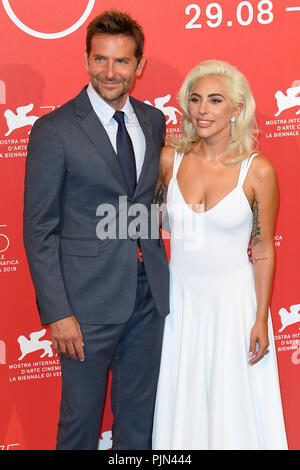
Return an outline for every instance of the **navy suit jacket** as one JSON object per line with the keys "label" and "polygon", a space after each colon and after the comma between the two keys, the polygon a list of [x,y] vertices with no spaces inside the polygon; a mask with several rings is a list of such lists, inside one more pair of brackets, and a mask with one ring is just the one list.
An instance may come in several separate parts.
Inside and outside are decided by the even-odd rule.
{"label": "navy suit jacket", "polygon": [[[136,204],[141,204],[148,209],[149,214],[158,172],[160,150],[164,142],[165,116],[155,108],[132,98],[131,101],[145,136],[146,149],[144,162],[134,195],[129,194],[119,161],[105,130],[94,111],[84,88],[78,96],[54,111],[42,117],[35,122],[30,135],[26,165],[24,205],[24,244],[32,279],[35,287],[38,308],[42,323],[46,324],[74,314],[81,323],[102,324],[116,324],[125,322],[130,316],[135,304],[137,281],[137,237],[141,246],[146,271],[153,297],[159,314],[164,317],[169,311],[169,273],[166,255],[161,237],[152,239],[149,226],[149,236],[138,231],[130,237],[119,236],[119,228],[126,218],[126,212]],[[99,239],[97,232],[98,222],[105,217],[113,223],[113,212],[100,214],[98,207],[106,203],[115,210],[116,238]],[[129,216],[127,226],[133,220]],[[123,196],[121,207],[119,196]]]}

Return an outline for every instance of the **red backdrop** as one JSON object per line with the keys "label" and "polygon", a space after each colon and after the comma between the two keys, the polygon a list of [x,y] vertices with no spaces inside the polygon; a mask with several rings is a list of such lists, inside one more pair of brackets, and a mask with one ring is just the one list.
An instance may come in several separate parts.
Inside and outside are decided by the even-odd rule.
{"label": "red backdrop", "polygon": [[[300,418],[300,402],[298,398],[300,361],[300,305],[299,204],[300,200],[298,186],[300,167],[299,153],[300,107],[299,36],[300,0],[247,1],[231,0],[212,2],[208,0],[174,0],[143,2],[132,0],[114,1],[96,0],[44,0],[0,0],[1,55],[0,64],[0,166],[1,170],[0,201],[1,206],[0,217],[0,376],[1,390],[0,413],[0,449],[54,449],[60,392],[60,367],[58,358],[53,351],[48,330],[43,331],[37,313],[34,294],[22,242],[23,185],[27,143],[32,124],[36,118],[57,107],[77,94],[88,81],[84,61],[85,29],[91,18],[105,9],[113,7],[129,11],[143,26],[146,34],[145,54],[148,60],[143,76],[136,84],[132,94],[137,98],[149,102],[165,111],[168,133],[179,132],[180,111],[177,99],[178,90],[187,72],[200,61],[213,58],[227,61],[235,65],[247,76],[257,103],[257,117],[262,151],[272,162],[277,170],[281,198],[275,238],[277,261],[271,309],[275,333],[284,411],[290,449],[300,449],[300,436],[298,430]],[[108,398],[100,434],[99,449],[111,448],[110,434],[112,417]]]}

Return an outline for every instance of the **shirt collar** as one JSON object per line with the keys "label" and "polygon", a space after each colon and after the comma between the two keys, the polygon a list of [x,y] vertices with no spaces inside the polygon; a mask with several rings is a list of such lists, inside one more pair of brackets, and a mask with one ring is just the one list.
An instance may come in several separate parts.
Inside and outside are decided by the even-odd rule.
{"label": "shirt collar", "polygon": [[[94,89],[90,83],[87,88],[87,93],[90,100],[92,106],[97,115],[104,124],[107,125],[109,124],[115,112],[115,109],[105,102]],[[128,96],[124,105],[121,111],[125,112],[125,122],[130,123],[134,122],[135,113],[132,105]]]}

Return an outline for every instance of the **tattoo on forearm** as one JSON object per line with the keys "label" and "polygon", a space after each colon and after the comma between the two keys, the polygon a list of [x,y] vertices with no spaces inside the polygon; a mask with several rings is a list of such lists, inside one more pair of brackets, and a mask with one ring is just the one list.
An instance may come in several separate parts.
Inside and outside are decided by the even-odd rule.
{"label": "tattoo on forearm", "polygon": [[266,257],[259,258],[255,258],[254,256],[254,264],[257,264],[258,261],[266,260],[270,259]]}
{"label": "tattoo on forearm", "polygon": [[258,202],[255,198],[254,200],[253,205],[253,218],[252,237],[252,242],[253,246],[254,246],[261,241],[259,237],[259,236],[261,233],[260,225],[259,220],[259,213]]}
{"label": "tattoo on forearm", "polygon": [[164,187],[161,185],[160,185],[154,197],[154,203],[159,205],[160,207],[163,203],[164,201]]}

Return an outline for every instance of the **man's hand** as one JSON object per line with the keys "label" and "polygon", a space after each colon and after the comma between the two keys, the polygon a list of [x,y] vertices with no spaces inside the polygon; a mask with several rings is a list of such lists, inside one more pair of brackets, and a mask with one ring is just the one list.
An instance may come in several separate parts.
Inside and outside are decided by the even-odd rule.
{"label": "man's hand", "polygon": [[74,316],[70,316],[52,323],[50,325],[50,331],[52,339],[54,349],[57,353],[62,354],[67,357],[71,357],[73,360],[77,360],[84,361],[83,339],[79,323]]}

